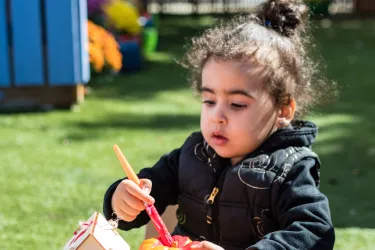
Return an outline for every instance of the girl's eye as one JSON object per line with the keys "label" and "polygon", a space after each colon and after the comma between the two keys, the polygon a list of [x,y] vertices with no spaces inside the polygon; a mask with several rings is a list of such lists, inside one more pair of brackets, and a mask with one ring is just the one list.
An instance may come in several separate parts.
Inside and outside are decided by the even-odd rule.
{"label": "girl's eye", "polygon": [[247,105],[243,104],[232,103],[232,104],[230,105],[236,109],[243,109],[247,107]]}
{"label": "girl's eye", "polygon": [[210,100],[204,100],[203,103],[209,106],[211,106],[215,104],[215,102]]}

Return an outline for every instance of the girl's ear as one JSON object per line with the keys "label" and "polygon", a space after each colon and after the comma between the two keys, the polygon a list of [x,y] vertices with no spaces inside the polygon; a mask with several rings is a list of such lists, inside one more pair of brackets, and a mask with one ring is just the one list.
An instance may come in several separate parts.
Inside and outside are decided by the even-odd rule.
{"label": "girl's ear", "polygon": [[291,99],[289,103],[289,104],[281,106],[279,110],[279,112],[278,116],[276,120],[276,127],[279,128],[285,127],[289,125],[291,122],[293,120],[296,108],[296,103],[294,99]]}

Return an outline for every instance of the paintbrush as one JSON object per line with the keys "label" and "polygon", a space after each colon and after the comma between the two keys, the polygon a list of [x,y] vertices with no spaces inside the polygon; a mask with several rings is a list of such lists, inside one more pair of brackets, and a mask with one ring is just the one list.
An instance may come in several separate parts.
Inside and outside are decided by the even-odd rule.
{"label": "paintbrush", "polygon": [[[171,247],[173,242],[173,239],[171,235],[167,229],[159,214],[154,205],[143,202],[145,209],[147,213],[151,219],[155,228],[158,233],[159,234],[161,243],[165,246]],[[113,145],[115,146],[113,148],[126,174],[129,180],[134,181],[132,182],[136,183],[139,187],[141,183],[138,177],[125,157],[122,153],[120,149],[117,145]]]}

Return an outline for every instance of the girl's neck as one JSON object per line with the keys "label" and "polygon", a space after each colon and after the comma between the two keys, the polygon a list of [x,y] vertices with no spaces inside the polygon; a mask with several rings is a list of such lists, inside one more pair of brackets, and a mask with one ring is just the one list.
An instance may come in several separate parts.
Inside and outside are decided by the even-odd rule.
{"label": "girl's neck", "polygon": [[245,156],[240,156],[242,157],[234,157],[230,159],[231,163],[232,166],[236,166],[234,165],[239,162],[245,158]]}

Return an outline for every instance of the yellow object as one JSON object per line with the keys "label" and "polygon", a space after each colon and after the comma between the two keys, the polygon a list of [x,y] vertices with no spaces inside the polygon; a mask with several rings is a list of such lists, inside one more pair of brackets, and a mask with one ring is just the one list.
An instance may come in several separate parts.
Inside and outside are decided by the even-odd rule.
{"label": "yellow object", "polygon": [[134,35],[141,33],[141,27],[138,21],[139,15],[138,10],[134,6],[127,2],[122,0],[113,0],[103,6],[103,10],[107,17],[109,24],[119,31],[126,32]]}
{"label": "yellow object", "polygon": [[207,201],[209,204],[213,204],[214,202],[214,200],[219,190],[219,189],[215,187],[212,191]]}

